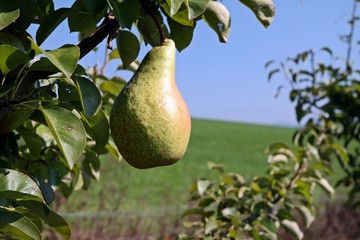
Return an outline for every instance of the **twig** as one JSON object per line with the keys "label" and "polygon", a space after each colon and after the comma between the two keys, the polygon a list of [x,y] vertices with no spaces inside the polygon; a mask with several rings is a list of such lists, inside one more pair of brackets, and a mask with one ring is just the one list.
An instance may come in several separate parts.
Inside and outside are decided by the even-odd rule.
{"label": "twig", "polygon": [[348,36],[348,40],[347,45],[348,43],[346,62],[346,71],[348,75],[351,74],[352,70],[350,60],[351,62],[352,44],[357,18],[356,15],[357,4],[357,0],[353,0],[353,4],[351,18],[349,22],[350,24],[350,32]]}

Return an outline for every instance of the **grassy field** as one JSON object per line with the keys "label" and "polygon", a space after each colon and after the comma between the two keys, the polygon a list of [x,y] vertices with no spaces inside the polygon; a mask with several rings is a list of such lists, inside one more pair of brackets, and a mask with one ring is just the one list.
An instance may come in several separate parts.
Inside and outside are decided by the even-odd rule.
{"label": "grassy field", "polygon": [[237,172],[247,177],[257,174],[262,174],[266,168],[266,156],[263,151],[271,143],[278,141],[290,142],[293,129],[287,128],[228,122],[193,119],[191,137],[188,149],[183,159],[172,166],[143,170],[135,169],[125,162],[118,163],[111,159],[103,158],[100,182],[93,182],[91,188],[87,191],[79,191],[71,196],[66,207],[66,212],[85,211],[105,211],[128,210],[143,208],[176,207],[186,204],[188,190],[192,182],[202,177],[217,177],[207,169],[207,162],[211,161],[224,164],[226,170]]}
{"label": "grassy field", "polygon": [[[211,161],[223,164],[226,170],[239,173],[248,178],[254,175],[260,175],[264,173],[267,165],[264,151],[269,144],[280,141],[290,143],[294,129],[250,124],[192,119],[192,132],[189,146],[185,156],[182,160],[172,166],[143,170],[137,170],[123,161],[119,163],[112,159],[104,158],[102,162],[101,178],[99,182],[92,182],[90,190],[75,192],[66,203],[61,197],[57,202],[58,209],[71,225],[72,231],[72,239],[83,240],[108,239],[137,240],[169,240],[176,239],[177,234],[185,231],[181,223],[181,213],[186,209],[189,188],[194,181],[202,177],[213,178],[218,177],[215,172],[207,170],[207,162]],[[355,239],[357,227],[360,223],[357,213],[340,205],[331,205],[329,198],[317,198],[322,208],[335,212],[335,216],[321,210],[317,223],[307,230],[305,239]],[[342,225],[344,217],[351,220]],[[286,234],[280,239],[291,239]],[[53,234],[46,239],[57,239]],[[329,229],[329,222],[334,222],[333,227]]]}

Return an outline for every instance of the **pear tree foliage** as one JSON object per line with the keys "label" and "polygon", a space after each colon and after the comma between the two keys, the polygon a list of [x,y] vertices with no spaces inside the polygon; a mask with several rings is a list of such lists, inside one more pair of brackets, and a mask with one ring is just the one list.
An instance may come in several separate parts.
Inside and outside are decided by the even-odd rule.
{"label": "pear tree foliage", "polygon": [[[226,42],[229,37],[231,20],[229,12],[222,1],[202,0],[79,0],[67,1],[68,6],[59,8],[55,7],[59,2],[51,0],[0,0],[0,7],[0,237],[8,237],[18,239],[41,239],[43,224],[47,225],[65,239],[70,239],[71,234],[70,227],[62,217],[51,209],[56,193],[68,197],[77,189],[89,189],[92,181],[100,178],[100,156],[107,154],[120,161],[120,156],[109,134],[109,111],[115,98],[125,84],[125,80],[118,76],[108,77],[104,75],[105,66],[86,69],[78,63],[83,58],[103,41],[107,42],[107,61],[118,61],[119,68],[135,71],[139,63],[137,59],[140,48],[148,44],[152,46],[160,45],[165,37],[175,40],[177,51],[183,51],[191,42],[197,22],[204,20],[218,37],[221,42]],[[268,27],[275,13],[275,7],[272,0],[243,0],[239,2],[251,10],[263,26]],[[70,32],[78,32],[80,43],[68,42],[59,48],[45,49],[41,46],[58,28],[64,22]],[[113,40],[118,35],[116,47]]]}

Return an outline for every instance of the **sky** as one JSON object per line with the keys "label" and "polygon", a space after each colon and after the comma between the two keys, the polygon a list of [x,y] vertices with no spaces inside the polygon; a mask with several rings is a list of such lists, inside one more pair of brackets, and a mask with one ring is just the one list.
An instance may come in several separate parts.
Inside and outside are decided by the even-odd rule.
{"label": "sky", "polygon": [[[276,7],[276,15],[270,27],[265,29],[249,9],[236,0],[223,0],[222,2],[229,10],[231,14],[231,29],[228,44],[220,43],[215,32],[202,21],[196,27],[192,41],[189,47],[177,54],[176,67],[176,78],[177,84],[187,104],[192,117],[210,119],[271,125],[296,126],[297,124],[293,105],[288,98],[288,88],[283,90],[278,98],[274,98],[277,87],[286,81],[279,76],[271,82],[267,81],[268,70],[264,68],[265,63],[270,60],[282,61],[289,57],[310,49],[318,50],[324,46],[332,48],[335,54],[344,56],[346,50],[345,46],[339,39],[339,35],[349,33],[349,25],[346,23],[352,10],[352,0],[274,0]],[[53,49],[67,43],[77,44],[77,34],[68,34],[66,22],[47,39],[41,47],[45,49]],[[102,65],[103,59],[102,51],[86,55],[80,62],[84,67],[92,66],[97,62]],[[129,80],[129,74],[122,71],[116,71],[116,67],[120,64],[120,60],[112,60],[107,68],[106,75],[110,77],[116,75],[123,76]],[[64,0],[55,2],[55,7],[69,7],[72,1]],[[140,61],[150,48],[143,45],[139,57]],[[353,56],[358,57],[356,51]]]}

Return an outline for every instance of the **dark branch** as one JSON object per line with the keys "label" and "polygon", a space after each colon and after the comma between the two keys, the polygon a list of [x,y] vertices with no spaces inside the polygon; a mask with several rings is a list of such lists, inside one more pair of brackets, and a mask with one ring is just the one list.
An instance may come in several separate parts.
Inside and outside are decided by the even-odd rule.
{"label": "dark branch", "polygon": [[[110,43],[114,36],[116,31],[119,27],[119,24],[115,17],[110,14],[106,14],[105,18],[98,28],[89,36],[85,38],[77,45],[80,50],[80,59],[87,55],[87,54],[99,44],[106,38],[108,37],[107,45],[111,48],[111,44]],[[32,71],[27,73],[25,81],[22,81],[16,93],[15,99],[22,99],[23,95],[32,84],[36,81],[40,79],[45,79],[54,72],[44,71]]]}

